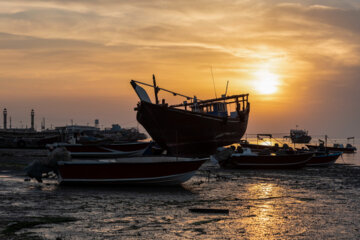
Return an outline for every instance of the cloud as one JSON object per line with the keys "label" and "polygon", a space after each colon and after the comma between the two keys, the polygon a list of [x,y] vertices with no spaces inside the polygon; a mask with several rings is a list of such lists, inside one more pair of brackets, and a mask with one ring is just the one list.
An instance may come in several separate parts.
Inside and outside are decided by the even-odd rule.
{"label": "cloud", "polygon": [[98,44],[90,43],[85,41],[66,39],[47,39],[28,36],[19,35],[4,33],[0,33],[0,49],[46,49],[53,48],[51,49],[59,48],[57,49],[68,48],[76,49],[83,48],[87,48],[96,47]]}
{"label": "cloud", "polygon": [[305,21],[322,25],[323,24],[329,26],[336,27],[343,31],[346,30],[352,33],[360,34],[360,8],[354,9],[343,9],[331,7],[323,5],[316,5],[305,7],[299,4],[279,4],[273,11],[273,15],[281,14],[279,15],[284,16],[290,18],[300,18]]}
{"label": "cloud", "polygon": [[[87,105],[84,101],[110,97],[104,104],[112,105],[117,96],[126,102],[138,101],[129,86],[129,80],[133,78],[144,81],[151,81],[151,74],[155,73],[161,86],[183,92],[188,95],[196,94],[200,97],[213,97],[210,66],[213,67],[216,82],[220,89],[230,80],[230,92],[235,93],[249,91],[255,106],[253,116],[262,116],[255,121],[257,127],[272,127],[264,117],[269,109],[276,109],[275,119],[282,118],[279,114],[288,114],[287,122],[279,120],[279,127],[288,127],[293,118],[305,117],[309,123],[312,116],[323,117],[331,115],[331,107],[325,104],[337,90],[342,90],[338,102],[330,102],[338,107],[342,105],[346,106],[359,100],[353,89],[358,86],[360,59],[360,7],[358,2],[350,0],[342,1],[297,1],[293,0],[243,1],[149,1],[145,0],[125,1],[76,0],[72,1],[16,1],[0,2],[0,79],[2,86],[0,94],[3,99],[33,99],[37,97],[43,99],[55,99],[58,104],[61,98],[80,99],[72,104],[70,100],[63,103],[69,108],[80,111]],[[253,72],[270,65],[270,70],[279,75],[281,80],[280,90],[274,98],[263,99],[251,88],[254,84]],[[315,109],[321,106],[327,114],[317,114]],[[351,110],[342,109],[342,115],[350,114]],[[96,111],[101,111],[101,107],[96,104]],[[289,104],[295,108],[289,110]],[[302,109],[297,114],[296,109]],[[306,112],[312,112],[311,117]]]}

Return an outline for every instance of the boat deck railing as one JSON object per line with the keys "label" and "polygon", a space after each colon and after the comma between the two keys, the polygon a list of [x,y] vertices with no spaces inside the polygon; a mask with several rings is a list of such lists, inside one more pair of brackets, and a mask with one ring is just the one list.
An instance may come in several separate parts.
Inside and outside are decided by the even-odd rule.
{"label": "boat deck railing", "polygon": [[[249,103],[248,98],[249,94],[242,94],[238,95],[226,96],[226,92],[222,97],[204,100],[201,100],[195,97],[191,97],[172,91],[162,88],[158,87],[156,83],[155,77],[153,74],[153,85],[134,80],[129,81],[139,96],[140,99],[144,101],[151,102],[145,90],[138,86],[138,84],[154,88],[155,98],[155,103],[160,104],[158,97],[158,92],[161,90],[172,94],[175,96],[181,96],[187,99],[182,103],[168,106],[168,104],[166,104],[164,98],[161,104],[169,107],[170,108],[184,108],[184,110],[188,110],[194,112],[204,113],[218,116],[225,117],[229,115],[228,112],[230,112],[230,117],[236,117],[242,114],[248,110]],[[231,112],[231,106],[233,103],[235,106],[235,111]]]}
{"label": "boat deck railing", "polygon": [[242,94],[240,95],[224,96],[224,97],[205,100],[199,101],[196,100],[191,102],[184,101],[183,103],[169,106],[171,108],[183,108],[186,110],[191,110],[196,112],[200,112],[207,113],[213,115],[228,115],[228,105],[235,104],[236,112],[230,112],[230,116],[237,112],[246,111],[248,104],[248,98],[249,94]]}

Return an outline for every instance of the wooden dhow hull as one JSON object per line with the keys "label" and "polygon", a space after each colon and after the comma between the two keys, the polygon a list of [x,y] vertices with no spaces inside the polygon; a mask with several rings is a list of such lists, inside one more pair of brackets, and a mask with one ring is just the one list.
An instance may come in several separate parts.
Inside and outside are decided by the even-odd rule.
{"label": "wooden dhow hull", "polygon": [[235,118],[213,116],[208,114],[167,107],[167,105],[155,104],[143,101],[137,107],[137,120],[147,131],[155,142],[172,154],[176,155],[191,156],[208,156],[215,153],[217,147],[229,145],[239,141],[244,134],[247,127],[250,107],[248,103],[246,111],[241,113],[241,115]]}
{"label": "wooden dhow hull", "polygon": [[175,185],[180,184],[190,179],[207,159],[195,159],[187,158],[165,157],[141,157],[114,159],[92,160],[80,160],[62,161],[58,162],[59,181],[61,184],[74,183],[104,183],[127,184],[145,184],[168,185]]}

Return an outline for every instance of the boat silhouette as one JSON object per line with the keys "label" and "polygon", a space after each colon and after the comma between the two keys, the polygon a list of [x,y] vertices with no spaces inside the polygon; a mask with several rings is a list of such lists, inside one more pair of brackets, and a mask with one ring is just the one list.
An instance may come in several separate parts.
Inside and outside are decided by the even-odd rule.
{"label": "boat silhouette", "polygon": [[[169,154],[181,156],[208,156],[216,152],[217,147],[231,144],[239,141],[246,131],[250,109],[250,104],[248,101],[248,94],[244,94],[228,96],[224,95],[219,98],[200,100],[195,97],[191,97],[158,87],[154,75],[153,78],[153,85],[131,80],[131,84],[139,97],[140,101],[135,109],[137,112],[137,120],[147,131],[155,142],[168,151]],[[158,91],[165,91],[177,96],[185,97],[187,101],[174,105],[170,105],[163,100],[160,104],[158,97]],[[155,93],[155,103],[152,103],[146,92],[139,84],[145,85],[153,88]],[[233,112],[229,111],[231,105],[235,105]]]}

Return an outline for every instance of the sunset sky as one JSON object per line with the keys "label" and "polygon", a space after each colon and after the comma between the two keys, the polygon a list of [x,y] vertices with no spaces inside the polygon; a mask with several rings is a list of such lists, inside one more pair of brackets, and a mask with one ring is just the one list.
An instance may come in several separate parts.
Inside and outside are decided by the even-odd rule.
{"label": "sunset sky", "polygon": [[133,79],[150,83],[154,73],[159,86],[203,99],[215,97],[211,72],[212,68],[218,96],[225,91],[226,82],[229,81],[229,94],[250,93],[251,110],[248,133],[268,132],[285,133],[297,125],[315,135],[326,133],[333,137],[360,136],[360,2],[356,0],[289,1],[267,0],[236,0],[164,1],[72,0],[52,1],[12,0],[0,2],[0,109],[7,108],[14,127],[29,124],[31,108],[36,110],[36,126],[40,128],[41,117],[46,117],[47,127],[69,124],[71,119],[78,124],[93,124],[96,117],[104,127],[116,122],[125,127],[137,126],[135,107],[138,99],[128,81]]}

